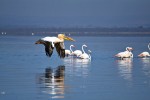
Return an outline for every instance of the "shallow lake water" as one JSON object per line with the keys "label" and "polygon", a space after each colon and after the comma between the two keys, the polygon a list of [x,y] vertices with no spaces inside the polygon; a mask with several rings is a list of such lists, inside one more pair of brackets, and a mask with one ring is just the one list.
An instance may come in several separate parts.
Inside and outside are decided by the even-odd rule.
{"label": "shallow lake water", "polygon": [[[125,37],[119,36],[113,37],[115,36],[84,36],[80,37],[74,36],[72,37],[77,41],[75,42],[66,41],[65,44],[67,50],[72,43],[76,47],[72,50],[81,49],[82,44],[86,44],[88,46],[87,50],[90,49],[92,58],[91,61],[87,60],[83,60],[70,56],[63,59],[59,58],[56,52],[54,52],[51,58],[50,58],[45,55],[44,46],[42,45],[35,45],[34,42],[43,36],[0,36],[0,100],[45,100],[52,99],[75,100],[137,100],[150,100],[150,58],[140,58],[136,55],[144,51],[149,51],[147,46],[150,41],[150,37],[144,36],[139,37],[133,36],[127,36]],[[134,56],[133,59],[127,59],[121,60],[113,56],[119,52],[124,51],[127,46],[133,47],[133,52]]]}

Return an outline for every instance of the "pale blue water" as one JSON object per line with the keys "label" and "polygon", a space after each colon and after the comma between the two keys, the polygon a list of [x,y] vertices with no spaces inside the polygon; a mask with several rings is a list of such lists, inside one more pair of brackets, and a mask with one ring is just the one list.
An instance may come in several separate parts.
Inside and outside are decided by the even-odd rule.
{"label": "pale blue water", "polygon": [[[35,45],[34,42],[42,36],[1,36],[0,39],[0,100],[46,100],[50,99],[77,100],[150,100],[150,58],[144,59],[136,57],[138,54],[144,51],[149,51],[147,46],[150,41],[150,37],[143,36],[141,37],[112,37],[108,36],[103,37],[99,36],[100,37],[73,37],[77,42],[65,42],[67,50],[71,44],[75,45],[77,49],[81,49],[82,44],[86,44],[92,52],[92,58],[91,62],[70,57],[63,59],[59,59],[55,51],[51,58],[45,57],[44,46],[42,45]],[[133,55],[134,53],[134,58],[132,59],[121,60],[114,58],[114,55],[119,52],[124,51],[126,46],[130,46],[134,48]],[[51,71],[56,74],[54,78],[54,75],[49,72]],[[58,71],[58,68],[62,68],[62,69]],[[61,66],[64,64],[65,68]]]}

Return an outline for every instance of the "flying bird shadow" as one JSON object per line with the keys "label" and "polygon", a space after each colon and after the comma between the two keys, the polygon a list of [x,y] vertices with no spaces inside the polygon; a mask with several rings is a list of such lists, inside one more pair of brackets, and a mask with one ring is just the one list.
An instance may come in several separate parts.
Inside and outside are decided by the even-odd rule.
{"label": "flying bird shadow", "polygon": [[65,66],[63,65],[58,66],[57,68],[53,68],[51,67],[45,68],[45,72],[38,77],[38,84],[40,85],[40,89],[42,90],[39,90],[43,93],[49,94],[51,97],[52,98],[64,98],[65,89],[65,85],[64,81],[65,77]]}

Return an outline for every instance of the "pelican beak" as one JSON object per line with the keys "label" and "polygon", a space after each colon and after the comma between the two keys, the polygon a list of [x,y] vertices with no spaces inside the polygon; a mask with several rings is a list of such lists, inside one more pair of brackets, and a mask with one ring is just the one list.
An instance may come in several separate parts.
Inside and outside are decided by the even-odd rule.
{"label": "pelican beak", "polygon": [[72,41],[76,41],[72,38],[67,36],[64,36],[64,39],[67,40]]}

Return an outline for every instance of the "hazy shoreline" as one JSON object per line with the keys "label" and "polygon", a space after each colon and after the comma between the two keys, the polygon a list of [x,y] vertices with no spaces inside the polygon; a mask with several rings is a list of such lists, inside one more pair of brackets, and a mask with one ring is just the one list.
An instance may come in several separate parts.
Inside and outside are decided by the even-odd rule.
{"label": "hazy shoreline", "polygon": [[132,35],[136,36],[143,35],[149,36],[150,34],[150,28],[137,27],[135,28],[128,28],[124,27],[120,28],[60,28],[62,27],[58,28],[53,27],[49,28],[33,28],[26,27],[22,28],[0,28],[0,36],[3,35],[38,35],[36,36],[41,35],[55,35],[59,33],[64,33],[68,35],[79,36],[100,36],[98,35],[102,36],[105,35],[109,36],[107,35],[116,36],[120,35],[127,36],[125,35],[129,36],[128,35],[132,36]]}

